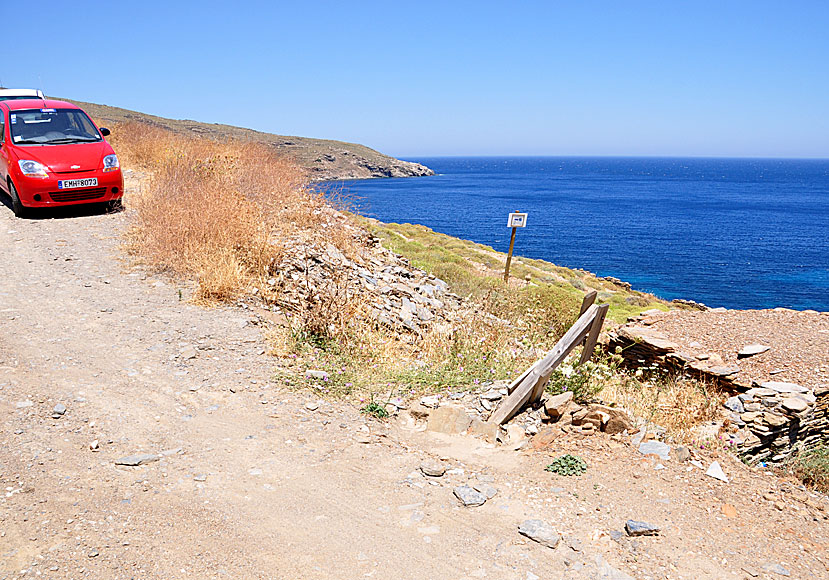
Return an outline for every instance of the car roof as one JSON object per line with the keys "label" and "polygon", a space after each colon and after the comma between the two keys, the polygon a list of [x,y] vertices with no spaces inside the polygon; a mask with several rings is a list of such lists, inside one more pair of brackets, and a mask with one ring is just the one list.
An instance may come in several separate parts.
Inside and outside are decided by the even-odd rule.
{"label": "car roof", "polygon": [[33,98],[34,99],[26,99],[3,101],[1,102],[12,111],[16,110],[49,108],[56,109],[80,109],[76,105],[67,102],[54,100]]}
{"label": "car roof", "polygon": [[0,88],[0,96],[31,96],[35,98],[40,98],[43,94],[40,90],[36,89],[6,89]]}

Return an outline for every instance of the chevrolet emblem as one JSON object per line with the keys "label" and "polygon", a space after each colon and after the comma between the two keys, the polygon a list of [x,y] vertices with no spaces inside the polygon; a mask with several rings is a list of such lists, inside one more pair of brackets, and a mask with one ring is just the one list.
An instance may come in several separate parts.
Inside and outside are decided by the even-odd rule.
{"label": "chevrolet emblem", "polygon": [[73,165],[72,164],[71,169],[80,169],[81,166],[79,165]]}

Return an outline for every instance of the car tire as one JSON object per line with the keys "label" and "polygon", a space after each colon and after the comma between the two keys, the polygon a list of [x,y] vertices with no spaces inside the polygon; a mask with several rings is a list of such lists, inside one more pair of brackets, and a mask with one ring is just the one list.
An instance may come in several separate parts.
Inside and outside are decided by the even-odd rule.
{"label": "car tire", "polygon": [[25,217],[28,213],[28,209],[21,202],[18,193],[15,186],[13,182],[9,181],[9,193],[11,198],[13,211],[16,217],[21,218]]}

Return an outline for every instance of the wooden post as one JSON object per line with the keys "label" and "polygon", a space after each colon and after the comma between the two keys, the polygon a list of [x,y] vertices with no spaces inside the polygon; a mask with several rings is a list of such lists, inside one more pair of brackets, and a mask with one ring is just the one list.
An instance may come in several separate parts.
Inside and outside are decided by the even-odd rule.
{"label": "wooden post", "polygon": [[586,362],[591,358],[603,325],[604,320],[609,308],[609,304],[603,304],[598,306],[598,311],[588,334],[585,340],[584,345],[579,364],[582,364]]}
{"label": "wooden post", "polygon": [[510,243],[508,253],[505,269],[504,277],[504,281],[508,282],[510,268],[514,245],[517,227],[513,227],[512,230]]}
{"label": "wooden post", "polygon": [[589,307],[594,303],[597,297],[597,290],[590,290],[584,297],[579,313],[579,317],[584,314]]}

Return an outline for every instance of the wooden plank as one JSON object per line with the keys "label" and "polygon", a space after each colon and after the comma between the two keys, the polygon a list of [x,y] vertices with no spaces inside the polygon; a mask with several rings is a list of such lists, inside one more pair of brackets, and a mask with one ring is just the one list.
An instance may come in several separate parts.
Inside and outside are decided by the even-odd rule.
{"label": "wooden plank", "polygon": [[609,304],[603,304],[598,306],[598,310],[584,344],[584,346],[580,360],[580,364],[587,362],[592,356],[606,316],[609,308]]}
{"label": "wooden plank", "polygon": [[507,421],[524,405],[528,402],[538,400],[546,383],[553,371],[581,341],[589,331],[598,311],[598,306],[592,304],[588,309],[546,355],[532,367],[508,397],[499,406],[488,421],[501,425]]}
{"label": "wooden plank", "polygon": [[597,290],[591,290],[584,296],[583,301],[580,309],[579,316],[580,318],[595,301],[597,297]]}

